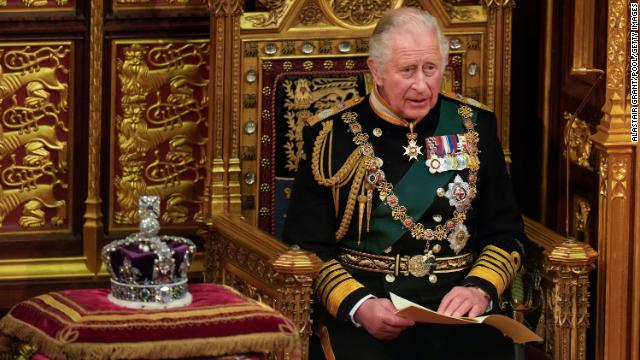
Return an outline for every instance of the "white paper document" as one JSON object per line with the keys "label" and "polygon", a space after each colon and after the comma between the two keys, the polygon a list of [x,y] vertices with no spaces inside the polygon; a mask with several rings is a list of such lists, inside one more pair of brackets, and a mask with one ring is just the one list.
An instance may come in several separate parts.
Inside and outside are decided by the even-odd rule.
{"label": "white paper document", "polygon": [[493,327],[499,330],[505,335],[510,337],[516,343],[523,343],[535,341],[542,342],[542,338],[521,323],[509,317],[497,314],[477,317],[473,318],[465,317],[452,317],[434,311],[414,303],[395,294],[390,293],[391,300],[398,311],[397,313],[418,322],[441,324],[485,324]]}

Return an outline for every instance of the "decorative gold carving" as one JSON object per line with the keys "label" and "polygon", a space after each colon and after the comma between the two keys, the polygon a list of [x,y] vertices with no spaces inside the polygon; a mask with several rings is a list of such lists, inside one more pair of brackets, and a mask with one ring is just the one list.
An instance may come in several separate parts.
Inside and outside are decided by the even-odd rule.
{"label": "decorative gold carving", "polygon": [[585,359],[586,343],[586,330],[589,325],[589,314],[588,310],[589,302],[589,272],[595,268],[595,262],[598,254],[589,245],[571,240],[567,240],[553,248],[543,265],[543,269],[552,280],[553,288],[547,292],[545,305],[551,310],[547,314],[549,323],[553,324],[553,331],[546,331],[547,336],[545,340],[549,352],[553,354],[553,359],[574,359],[581,360]]}
{"label": "decorative gold carving", "polygon": [[[54,209],[56,214],[50,217],[50,224],[57,227],[64,225],[67,215],[67,201],[56,197],[61,195],[54,188],[66,189],[68,185],[64,180],[69,172],[67,139],[69,131],[60,116],[68,116],[67,110],[68,80],[60,80],[58,76],[69,74],[69,69],[64,63],[71,52],[68,45],[53,46],[39,46],[35,45],[8,51],[4,54],[0,68],[0,103],[6,107],[1,115],[0,134],[0,161],[10,154],[10,164],[3,164],[0,174],[0,227],[2,227],[6,216],[22,206],[22,210],[17,225],[23,228],[31,228],[44,227],[46,223],[46,209]],[[52,102],[52,95],[57,94],[58,104]],[[21,148],[22,154],[19,159],[17,153]],[[18,94],[24,90],[24,98]],[[5,68],[15,72],[4,72]],[[51,159],[57,159],[55,163]]]}
{"label": "decorative gold carving", "polygon": [[[163,222],[182,223],[187,221],[189,213],[186,203],[199,203],[195,185],[202,180],[205,165],[204,148],[206,141],[201,124],[206,121],[205,110],[209,101],[204,90],[200,99],[195,99],[195,88],[206,88],[208,81],[201,74],[201,68],[206,66],[208,43],[195,43],[179,44],[171,43],[151,48],[137,44],[124,48],[125,59],[117,63],[117,74],[121,82],[121,99],[122,115],[116,115],[117,136],[119,151],[118,159],[121,170],[115,177],[114,182],[118,208],[114,213],[114,221],[119,224],[129,224],[137,222],[137,200],[142,194],[159,196],[166,201],[166,209],[163,213]],[[169,88],[165,95],[161,90],[167,84]],[[150,151],[153,160],[146,159]],[[166,148],[161,155],[161,145]],[[149,64],[156,68],[151,71]]]}
{"label": "decorative gold carving", "polygon": [[[4,73],[0,73],[0,103],[29,83],[38,82],[48,89],[60,91],[60,101],[57,108],[61,111],[67,110],[68,96],[68,85],[63,83],[58,79],[57,72],[69,73],[69,69],[61,63],[61,59],[66,57],[70,52],[69,48],[64,46],[59,46],[55,49],[51,47],[41,47],[34,51],[31,51],[29,45],[22,50],[12,50],[6,53],[3,66],[9,70],[13,70],[16,72]],[[52,59],[54,63],[50,66],[42,67],[42,63]]]}
{"label": "decorative gold carving", "polygon": [[608,190],[607,192],[608,186],[608,157],[604,153],[600,155],[599,169],[598,173],[599,173],[600,184],[599,189],[600,189],[599,193],[602,198],[606,201]]}
{"label": "decorative gold carving", "polygon": [[613,180],[611,183],[612,196],[612,200],[618,198],[627,199],[627,190],[628,186],[627,181],[628,159],[627,157],[614,157],[612,163],[611,167]]}
{"label": "decorative gold carving", "polygon": [[494,7],[498,7],[515,6],[515,0],[483,0],[484,3],[487,8]]}
{"label": "decorative gold carving", "polygon": [[627,20],[627,2],[624,0],[617,0],[613,1],[609,1],[609,22],[608,26],[609,34],[607,56],[607,88],[616,91],[624,100],[624,78],[626,74],[626,63],[628,59],[626,55],[627,33],[627,28],[626,24]]}
{"label": "decorative gold carving", "polygon": [[582,241],[588,244],[590,241],[589,226],[590,220],[589,215],[591,210],[591,206],[586,199],[576,196],[574,196],[573,207],[574,211],[573,226],[573,235],[576,239],[580,239],[579,233],[583,233]]}
{"label": "decorative gold carving", "polygon": [[[27,8],[41,8],[38,10],[42,10],[42,7],[48,7],[52,8],[61,7],[68,5],[69,0],[55,0],[55,4],[49,5],[49,0],[22,0],[22,5]],[[8,6],[8,0],[0,0],[0,6]]]}
{"label": "decorative gold carving", "polygon": [[267,15],[263,14],[249,15],[244,18],[251,23],[253,27],[266,27],[278,24],[288,6],[288,0],[258,0],[258,2],[268,9]]}
{"label": "decorative gold carving", "polygon": [[84,216],[85,222],[83,226],[83,252],[87,259],[87,266],[90,271],[97,272],[99,268],[100,256],[98,256],[99,246],[103,231],[102,214],[101,209],[102,199],[100,193],[101,171],[101,157],[100,153],[102,144],[101,138],[102,112],[102,86],[103,62],[104,0],[93,0],[91,8],[91,31],[90,36],[89,103],[88,158],[87,194],[85,202],[86,208]]}
{"label": "decorative gold carving", "polygon": [[216,17],[221,17],[238,16],[242,14],[242,8],[243,0],[208,0],[208,6],[211,14]]}
{"label": "decorative gold carving", "polygon": [[293,172],[297,171],[298,162],[302,148],[302,130],[306,119],[318,112],[336,105],[353,97],[359,96],[357,77],[333,78],[322,78],[318,77],[311,79],[301,77],[293,81],[285,79],[281,85],[285,91],[284,107],[286,111],[284,115],[287,125],[286,141],[284,147],[287,160],[285,168]]}
{"label": "decorative gold carving", "polygon": [[478,6],[455,6],[444,2],[444,7],[449,17],[453,21],[466,22],[470,22],[482,20],[482,8]]}
{"label": "decorative gold carving", "polygon": [[384,13],[391,9],[394,1],[388,0],[333,0],[329,2],[333,12],[337,18],[349,24],[359,26],[365,26],[373,24],[384,15]]}
{"label": "decorative gold carving", "polygon": [[[486,52],[488,61],[487,64],[487,79],[495,79],[496,75],[495,62],[496,64],[496,34],[495,34],[497,26],[497,10],[494,8],[489,9],[487,29],[487,47]],[[488,80],[485,103],[491,108],[493,108],[495,99],[494,96],[495,84],[492,83],[493,80]]]}
{"label": "decorative gold carving", "polygon": [[322,12],[318,5],[314,1],[310,1],[304,7],[299,14],[299,19],[300,23],[307,26],[312,25],[319,23],[322,18]]}
{"label": "decorative gold carving", "polygon": [[592,145],[592,141],[590,138],[591,134],[589,124],[584,121],[576,118],[571,122],[571,114],[565,111],[564,115],[564,119],[568,121],[567,123],[572,125],[569,127],[565,127],[565,143],[568,144],[569,153],[569,157],[571,161],[586,169],[593,170],[593,168],[589,161],[591,156]]}

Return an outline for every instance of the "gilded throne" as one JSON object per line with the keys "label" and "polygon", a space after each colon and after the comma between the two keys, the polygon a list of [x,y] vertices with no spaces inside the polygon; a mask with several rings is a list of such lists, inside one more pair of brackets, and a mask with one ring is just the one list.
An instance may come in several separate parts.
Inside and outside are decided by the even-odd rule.
{"label": "gilded throne", "polygon": [[[246,13],[237,2],[210,2],[212,38],[216,40],[210,77],[215,85],[211,88],[213,137],[218,141],[211,152],[213,165],[205,195],[210,196],[211,207],[204,210],[201,229],[205,240],[205,279],[229,285],[278,309],[297,323],[301,338],[301,357],[306,359],[308,339],[311,334],[312,282],[321,265],[319,257],[296,248],[289,248],[278,240],[282,226],[300,149],[301,125],[306,118],[345,100],[368,93],[370,84],[366,63],[368,48],[367,39],[376,22],[387,9],[403,6],[423,7],[436,16],[450,41],[450,56],[443,84],[444,90],[459,93],[487,105],[495,112],[505,156],[509,164],[510,29],[512,1],[387,1],[373,2],[320,0],[284,1],[260,1],[256,9]],[[564,239],[533,221],[526,220],[534,260],[528,274],[519,276],[505,302],[516,318],[530,323],[545,339],[545,350],[555,358],[564,358],[576,347],[584,347],[584,336],[578,344],[567,341],[576,332],[585,332],[585,323],[571,329],[555,318],[571,312],[586,312],[586,276],[593,266],[594,256],[577,245],[557,246]],[[555,298],[567,299],[570,294],[559,294],[560,290],[572,292],[577,287],[579,308],[553,312]],[[278,358],[289,358],[292,354],[277,354]],[[535,308],[534,319],[526,312]],[[222,92],[231,99],[222,102]]]}

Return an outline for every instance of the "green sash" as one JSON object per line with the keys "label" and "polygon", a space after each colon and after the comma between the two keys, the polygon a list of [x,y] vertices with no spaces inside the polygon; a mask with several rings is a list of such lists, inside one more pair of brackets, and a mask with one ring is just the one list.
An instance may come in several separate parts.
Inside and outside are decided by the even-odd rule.
{"label": "green sash", "polygon": [[[394,185],[394,192],[397,196],[400,204],[407,208],[407,215],[412,217],[415,221],[419,220],[433,202],[437,188],[441,187],[450,182],[456,172],[452,171],[431,174],[425,164],[426,159],[425,155],[420,155],[398,183]],[[362,250],[367,252],[379,254],[400,239],[407,231],[399,221],[393,219],[391,215],[391,208],[382,202],[372,211],[370,232],[363,230],[361,244],[357,245],[357,214],[354,214],[349,233],[343,242],[345,246]],[[465,131],[460,117],[457,111],[459,106],[456,102],[443,98],[441,102],[440,116],[437,127],[433,135],[457,134]],[[477,114],[474,110],[472,120],[476,120]]]}

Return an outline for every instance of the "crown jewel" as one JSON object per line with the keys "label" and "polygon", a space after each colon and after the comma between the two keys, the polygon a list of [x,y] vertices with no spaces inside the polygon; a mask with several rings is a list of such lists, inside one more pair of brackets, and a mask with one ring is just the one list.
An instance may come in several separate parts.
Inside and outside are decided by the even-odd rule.
{"label": "crown jewel", "polygon": [[111,276],[111,291],[109,298],[113,303],[130,308],[164,308],[188,305],[192,301],[187,286],[190,258],[195,250],[195,243],[185,238],[176,236],[158,235],[159,229],[160,199],[156,196],[142,196],[139,200],[139,232],[128,236],[124,239],[113,241],[102,248],[102,258]]}

